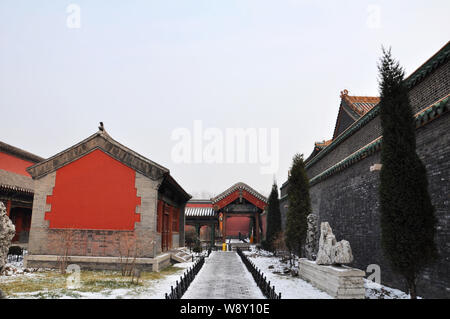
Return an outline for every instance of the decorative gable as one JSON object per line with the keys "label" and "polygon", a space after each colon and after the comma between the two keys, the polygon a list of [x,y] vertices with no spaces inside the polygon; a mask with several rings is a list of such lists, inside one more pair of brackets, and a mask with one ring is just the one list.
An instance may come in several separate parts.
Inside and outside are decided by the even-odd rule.
{"label": "decorative gable", "polygon": [[153,180],[160,179],[170,172],[168,169],[142,156],[119,143],[110,137],[103,129],[83,141],[73,146],[66,150],[59,153],[48,159],[26,169],[34,179],[38,179],[82,157],[88,153],[98,149],[127,166]]}
{"label": "decorative gable", "polygon": [[86,229],[109,230],[133,230],[136,222],[140,222],[140,215],[136,213],[137,208],[141,203],[140,197],[136,197],[137,193],[135,185],[136,172],[99,149],[97,149],[60,168],[56,172],[55,186],[51,195],[47,196],[47,204],[51,205],[51,210],[45,213],[45,220],[49,220],[49,227],[59,229]]}

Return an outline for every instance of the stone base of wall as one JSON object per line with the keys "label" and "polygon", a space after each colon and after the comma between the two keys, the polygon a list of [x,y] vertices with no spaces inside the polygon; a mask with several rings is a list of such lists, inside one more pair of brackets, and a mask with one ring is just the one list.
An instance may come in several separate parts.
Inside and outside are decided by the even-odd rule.
{"label": "stone base of wall", "polygon": [[[82,270],[108,270],[121,271],[121,262],[119,257],[104,257],[82,256],[69,256],[67,264],[76,264],[80,266]],[[144,271],[159,271],[171,265],[170,254],[166,253],[153,258],[136,258],[135,263],[135,268]],[[61,256],[53,255],[26,255],[24,258],[24,267],[33,268],[58,268],[58,258]]]}
{"label": "stone base of wall", "polygon": [[299,262],[299,276],[303,279],[309,282],[314,286],[319,289],[338,299],[364,299],[365,295],[364,280],[365,272],[361,270],[344,266],[328,266],[318,265],[313,261],[302,258]]}

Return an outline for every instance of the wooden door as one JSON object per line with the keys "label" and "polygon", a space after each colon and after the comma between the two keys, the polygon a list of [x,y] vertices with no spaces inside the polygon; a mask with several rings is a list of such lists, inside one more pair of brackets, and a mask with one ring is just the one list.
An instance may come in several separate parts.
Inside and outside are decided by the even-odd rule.
{"label": "wooden door", "polygon": [[161,240],[162,248],[163,253],[171,248],[171,234],[170,213],[170,206],[164,203],[164,207],[162,217],[162,233],[161,231],[162,237],[162,242]]}

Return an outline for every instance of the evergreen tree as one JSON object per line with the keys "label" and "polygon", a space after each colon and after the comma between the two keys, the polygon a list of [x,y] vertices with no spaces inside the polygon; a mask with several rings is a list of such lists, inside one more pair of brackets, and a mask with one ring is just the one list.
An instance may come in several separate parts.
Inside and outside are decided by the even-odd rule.
{"label": "evergreen tree", "polygon": [[274,183],[268,201],[267,229],[266,232],[266,244],[269,251],[274,249],[273,243],[277,236],[281,230],[281,216],[279,200],[278,192],[278,188],[275,182]]}
{"label": "evergreen tree", "polygon": [[426,171],[424,166],[416,153],[415,124],[409,101],[407,89],[404,82],[404,72],[397,61],[392,58],[390,50],[383,49],[383,56],[379,62],[380,115],[382,130],[381,167],[379,192],[381,219],[381,242],[384,253],[390,262],[393,270],[405,278],[411,298],[416,298],[416,280],[418,275],[423,269],[437,258],[437,249],[434,241],[436,220],[428,191]]}
{"label": "evergreen tree", "polygon": [[312,212],[309,191],[309,180],[306,173],[303,155],[296,154],[293,159],[293,163],[290,171],[290,175],[288,179],[288,200],[289,204],[286,222],[286,245],[289,250],[301,257],[302,255],[302,248],[306,241],[307,223],[307,216]]}

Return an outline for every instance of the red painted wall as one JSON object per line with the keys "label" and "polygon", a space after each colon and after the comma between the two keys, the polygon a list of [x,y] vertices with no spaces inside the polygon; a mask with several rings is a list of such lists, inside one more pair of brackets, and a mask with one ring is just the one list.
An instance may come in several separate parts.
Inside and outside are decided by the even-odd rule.
{"label": "red painted wall", "polygon": [[32,177],[26,172],[26,168],[31,166],[35,164],[34,163],[26,161],[6,153],[0,152],[0,169],[1,169],[30,177]]}
{"label": "red painted wall", "polygon": [[238,236],[238,235],[240,231],[242,235],[248,236],[250,219],[249,217],[228,217],[226,221],[226,235],[229,236]]}
{"label": "red painted wall", "polygon": [[135,171],[100,150],[96,150],[57,170],[55,185],[52,195],[47,197],[47,203],[51,204],[51,211],[45,213],[45,219],[50,221],[50,228],[63,228],[109,230],[133,230],[136,222],[140,222],[140,215],[135,213],[137,205],[141,205],[135,186]]}

